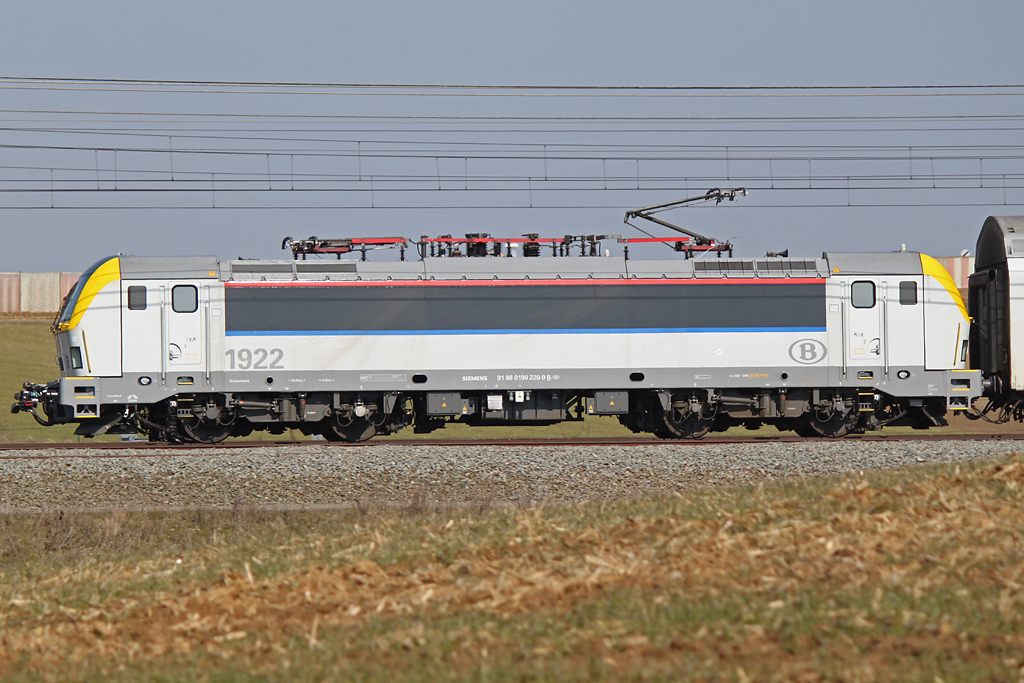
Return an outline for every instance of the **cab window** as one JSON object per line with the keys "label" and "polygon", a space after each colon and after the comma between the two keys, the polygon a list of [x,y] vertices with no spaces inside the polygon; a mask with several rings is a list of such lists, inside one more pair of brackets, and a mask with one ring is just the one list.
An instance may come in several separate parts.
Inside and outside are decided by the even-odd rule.
{"label": "cab window", "polygon": [[918,302],[918,298],[917,283],[913,281],[903,281],[899,283],[899,303],[902,305],[916,305]]}
{"label": "cab window", "polygon": [[146,310],[147,306],[147,288],[144,286],[128,286],[128,310]]}
{"label": "cab window", "polygon": [[854,308],[872,308],[875,304],[875,283],[868,281],[857,281],[852,284],[851,293],[851,303]]}
{"label": "cab window", "polygon": [[195,312],[198,308],[198,295],[197,288],[192,285],[179,285],[172,288],[172,311],[180,313],[188,313]]}

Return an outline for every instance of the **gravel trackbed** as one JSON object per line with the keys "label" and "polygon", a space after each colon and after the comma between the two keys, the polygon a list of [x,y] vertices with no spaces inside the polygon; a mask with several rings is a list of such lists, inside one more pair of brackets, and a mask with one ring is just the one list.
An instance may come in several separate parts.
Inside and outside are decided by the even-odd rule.
{"label": "gravel trackbed", "polygon": [[349,448],[280,446],[225,450],[118,452],[118,457],[81,457],[110,455],[109,451],[75,451],[75,457],[62,456],[60,451],[5,452],[5,456],[31,455],[37,459],[8,459],[0,462],[0,505],[10,510],[227,507],[245,505],[291,508],[438,502],[453,504],[487,502],[497,505],[579,501],[672,492],[703,486],[755,483],[762,480],[840,474],[853,470],[886,469],[926,463],[954,462],[1024,451],[1024,442],[1006,440],[865,442],[841,440],[797,443],[569,447],[563,446],[435,446],[379,445]]}

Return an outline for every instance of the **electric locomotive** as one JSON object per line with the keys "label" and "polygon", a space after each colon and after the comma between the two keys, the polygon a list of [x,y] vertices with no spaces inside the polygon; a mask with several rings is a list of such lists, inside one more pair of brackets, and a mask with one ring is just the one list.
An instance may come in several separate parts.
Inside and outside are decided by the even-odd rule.
{"label": "electric locomotive", "polygon": [[[53,322],[61,379],[45,384],[26,383],[12,410],[30,412],[43,424],[77,423],[81,435],[144,433],[154,440],[212,442],[261,430],[282,434],[287,428],[353,443],[408,427],[425,433],[457,420],[472,425],[547,424],[594,415],[614,416],[631,430],[667,438],[694,437],[740,425],[753,429],[767,423],[805,435],[835,437],[891,425],[940,426],[950,411],[973,412],[973,402],[986,391],[1004,414],[1023,404],[1001,399],[1024,389],[1024,376],[1006,363],[1015,304],[1008,294],[1019,276],[1006,235],[1024,227],[1024,219],[989,219],[979,241],[978,272],[971,280],[975,326],[948,272],[930,256],[913,252],[825,254],[820,258],[731,258],[731,245],[693,236],[664,241],[683,257],[663,260],[629,259],[630,240],[615,236],[493,238],[481,233],[411,241],[401,238],[285,241],[292,259],[219,261],[213,257],[107,257],[84,273]],[[368,261],[366,251],[384,247],[400,249],[399,261]],[[602,240],[622,243],[622,255],[603,250]]]}

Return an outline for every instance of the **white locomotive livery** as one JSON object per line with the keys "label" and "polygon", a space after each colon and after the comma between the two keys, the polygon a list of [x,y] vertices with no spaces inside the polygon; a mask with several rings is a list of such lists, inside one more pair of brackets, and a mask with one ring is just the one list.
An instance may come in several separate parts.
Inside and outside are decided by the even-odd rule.
{"label": "white locomotive livery", "polygon": [[[820,258],[629,260],[627,252],[611,257],[575,238],[496,240],[483,235],[418,241],[419,260],[404,260],[405,239],[289,241],[294,259],[221,261],[211,257],[108,257],[84,273],[53,323],[62,378],[45,385],[27,383],[12,410],[31,412],[42,424],[77,423],[80,435],[143,433],[155,440],[213,442],[263,429],[278,434],[292,428],[333,440],[360,441],[412,425],[419,433],[456,421],[472,424],[546,424],[593,415],[614,415],[631,430],[667,438],[694,437],[740,425],[753,429],[767,423],[808,436],[840,436],[890,425],[941,426],[948,411],[969,411],[984,391],[995,397],[989,407],[1013,411],[1010,391],[1024,390],[1024,374],[1009,362],[1009,327],[1015,305],[1007,293],[1024,274],[1000,240],[1024,219],[991,219],[982,234],[978,265],[975,326],[948,272],[931,257],[913,252],[825,254]],[[401,246],[403,261],[365,261],[367,246]],[[310,253],[337,254],[338,259],[304,259]],[[514,242],[524,256],[504,258]],[[705,244],[702,250],[722,252],[726,247]],[[1004,304],[1011,315],[993,315]],[[578,244],[583,255],[567,255]]]}

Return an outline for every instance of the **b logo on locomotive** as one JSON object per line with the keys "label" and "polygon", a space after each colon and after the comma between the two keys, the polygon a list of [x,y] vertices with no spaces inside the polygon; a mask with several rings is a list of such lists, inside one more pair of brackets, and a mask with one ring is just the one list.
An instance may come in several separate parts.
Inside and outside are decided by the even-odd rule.
{"label": "b logo on locomotive", "polygon": [[803,364],[814,364],[820,362],[827,355],[827,350],[824,344],[819,341],[811,339],[804,339],[794,342],[789,349],[789,356],[798,363]]}

